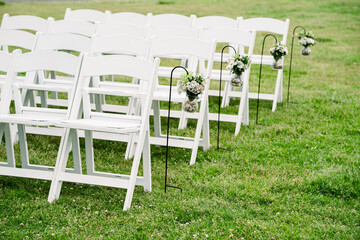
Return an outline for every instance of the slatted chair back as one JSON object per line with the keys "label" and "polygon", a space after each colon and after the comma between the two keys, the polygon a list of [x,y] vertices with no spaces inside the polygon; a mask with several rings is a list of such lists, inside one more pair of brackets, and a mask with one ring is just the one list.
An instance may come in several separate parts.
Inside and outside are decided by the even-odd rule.
{"label": "slatted chair back", "polygon": [[17,48],[22,48],[27,50],[31,50],[34,48],[36,41],[36,36],[33,34],[25,31],[19,30],[0,29],[0,49],[7,52],[9,51],[9,46]]}
{"label": "slatted chair back", "polygon": [[132,25],[140,27],[145,27],[146,23],[147,25],[148,18],[147,16],[139,13],[129,12],[124,12],[112,13],[108,11],[106,13],[105,23],[108,24],[123,24]]}
{"label": "slatted chair back", "polygon": [[154,15],[150,14],[148,14],[148,24],[155,27],[169,26],[178,27],[186,27],[190,28],[196,17],[195,15],[191,15],[190,17],[178,14],[162,14]]}
{"label": "slatted chair back", "polygon": [[199,17],[194,21],[193,26],[194,27],[205,29],[222,28],[228,28],[237,29],[240,22],[243,18],[239,17],[235,19],[227,17],[221,16],[206,16],[204,17]]}
{"label": "slatted chair back", "polygon": [[50,20],[49,23],[47,31],[48,34],[63,33],[67,33],[76,34],[88,37],[90,37],[95,34],[96,30],[96,24],[87,21],[77,20],[73,20],[69,19],[67,20],[60,20],[54,21],[56,20]]}
{"label": "slatted chair back", "polygon": [[140,38],[144,38],[146,33],[146,27],[144,26],[136,25],[132,24],[128,24],[120,23],[122,24],[114,23],[106,23],[104,24],[99,24],[97,28],[97,32],[96,33],[101,36],[114,35],[126,35]]}
{"label": "slatted chair back", "polygon": [[105,13],[97,10],[91,9],[82,9],[72,10],[71,8],[67,8],[65,14],[64,19],[67,20],[78,20],[92,22],[92,23],[99,22],[104,22],[105,20]]}

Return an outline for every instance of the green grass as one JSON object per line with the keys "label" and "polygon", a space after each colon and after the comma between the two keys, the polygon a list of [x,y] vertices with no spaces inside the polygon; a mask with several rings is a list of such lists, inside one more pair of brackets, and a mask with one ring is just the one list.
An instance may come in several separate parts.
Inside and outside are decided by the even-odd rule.
{"label": "green grass", "polygon": [[[152,147],[152,169],[153,193],[145,193],[139,186],[135,190],[132,208],[126,212],[122,211],[125,190],[68,183],[64,184],[59,200],[53,206],[46,201],[50,183],[44,181],[0,176],[0,239],[61,239],[66,238],[85,239],[202,239],[206,238],[213,239],[292,239],[359,239],[360,183],[359,161],[360,155],[360,96],[359,74],[360,4],[357,0],[297,1],[286,0],[278,1],[221,1],[217,0],[167,1],[116,1],[41,3],[7,3],[0,7],[0,14],[7,12],[11,15],[30,14],[61,19],[67,7],[76,8],[91,8],[116,12],[123,11],[165,13],[195,14],[199,16],[214,15],[256,17],[291,18],[290,33],[295,25],[301,24],[318,36],[318,44],[312,48],[312,56],[302,58],[298,53],[301,47],[295,46],[293,69],[291,99],[299,104],[280,103],[275,113],[271,113],[271,102],[261,101],[260,121],[270,126],[255,126],[256,101],[250,101],[250,126],[243,126],[238,137],[233,136],[235,124],[222,123],[221,145],[234,151],[218,151],[213,147],[207,152],[199,151],[196,165],[189,166],[190,150],[170,148],[169,179],[171,184],[182,187],[184,192],[170,188],[166,195],[163,188],[165,147]],[[110,143],[102,141],[95,141],[98,170],[130,171],[131,161],[123,160],[124,143]],[[60,139],[28,135],[31,162],[54,164]],[[270,93],[275,83],[273,70],[265,66],[262,85]],[[256,91],[258,68],[252,67],[251,90]],[[211,144],[216,145],[216,122],[211,122]],[[0,147],[0,161],[7,160],[3,143]],[[172,120],[171,131],[177,131],[177,120]],[[238,102],[232,101],[230,111],[236,111]],[[190,122],[189,129],[183,132],[193,131],[194,123]],[[287,82],[284,78],[284,97],[286,96]],[[260,51],[260,40],[258,39],[256,52]],[[18,146],[15,157],[20,158]],[[285,75],[289,62],[287,57]],[[216,103],[215,97],[210,104]]]}

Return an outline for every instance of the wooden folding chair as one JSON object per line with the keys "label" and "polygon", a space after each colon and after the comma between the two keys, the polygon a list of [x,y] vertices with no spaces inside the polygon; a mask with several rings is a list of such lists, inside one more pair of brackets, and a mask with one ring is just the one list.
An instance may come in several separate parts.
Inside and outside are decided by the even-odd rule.
{"label": "wooden folding chair", "polygon": [[140,27],[145,27],[148,21],[148,17],[149,16],[138,13],[130,12],[125,12],[111,13],[110,11],[106,11],[105,14],[106,15],[104,23],[107,24],[121,24],[132,25]]}
{"label": "wooden folding chair", "polygon": [[[80,74],[80,80],[76,96],[73,103],[70,115],[70,120],[60,122],[55,125],[68,128],[67,129],[62,139],[57,161],[55,173],[51,186],[48,201],[51,202],[59,198],[62,182],[72,182],[114,187],[127,189],[126,197],[123,209],[126,210],[130,207],[135,185],[143,186],[146,191],[151,191],[151,175],[150,152],[149,129],[149,116],[157,74],[159,63],[158,59],[152,62],[137,57],[122,55],[93,56],[85,55]],[[110,173],[95,172],[93,146],[93,132],[121,135],[129,138],[131,134],[136,134],[136,145],[135,154],[130,175],[122,175]],[[128,115],[113,113],[93,112],[90,105],[90,99],[89,94],[109,95],[114,96],[133,97],[138,98],[141,102],[141,114],[137,115]],[[77,129],[85,130],[85,141],[87,169],[90,169],[91,175],[86,175],[74,174],[65,172],[68,156],[73,139],[77,138]],[[132,77],[140,79],[140,84],[129,83],[126,88],[123,84],[120,88],[110,87],[88,87],[90,82],[91,77],[107,75],[110,74]],[[143,177],[137,176],[141,155],[143,156]],[[82,111],[84,119],[78,119]]]}

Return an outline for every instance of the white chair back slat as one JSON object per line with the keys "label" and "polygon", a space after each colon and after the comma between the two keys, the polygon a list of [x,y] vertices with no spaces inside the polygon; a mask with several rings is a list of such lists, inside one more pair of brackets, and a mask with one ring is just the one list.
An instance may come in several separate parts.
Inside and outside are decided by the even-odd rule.
{"label": "white chair back slat", "polygon": [[47,50],[67,50],[81,52],[89,52],[91,47],[91,39],[85,36],[69,33],[61,33],[47,34],[43,34],[39,33],[38,36],[36,45],[35,49],[36,51]]}
{"label": "white chair back slat", "polygon": [[198,36],[198,29],[194,29],[187,27],[176,27],[168,26],[158,27],[160,26],[155,27],[149,26],[146,35],[147,40],[153,37],[155,37],[160,39],[165,38],[192,38],[196,39]]}
{"label": "white chair back slat", "polygon": [[143,38],[134,37],[130,36],[117,35],[101,36],[95,35],[92,40],[91,53],[104,53],[119,54],[132,55],[146,57],[148,52],[149,46],[149,41]]}
{"label": "white chair back slat", "polygon": [[47,20],[36,16],[24,15],[13,16],[9,16],[9,14],[4,14],[1,24],[1,29],[12,29],[25,30],[29,30],[41,32],[45,32],[47,28]]}
{"label": "white chair back slat", "polygon": [[63,52],[47,51],[43,51],[39,52],[32,52],[21,54],[23,55],[18,56],[14,64],[14,72],[25,72],[46,70],[60,72],[72,75],[76,75],[76,72],[79,61],[79,57],[68,53]]}
{"label": "white chair back slat", "polygon": [[195,14],[190,17],[178,14],[163,14],[155,15],[149,14],[148,17],[148,23],[152,26],[157,26],[159,27],[164,26],[191,27],[192,22],[194,18],[196,18]]}
{"label": "white chair back slat", "polygon": [[204,30],[200,30],[199,37],[199,39],[204,41],[208,41],[212,39],[216,39],[218,43],[232,43],[244,46],[249,46],[253,43],[252,40],[252,34],[251,32],[238,30],[231,28],[212,28],[210,29]]}
{"label": "white chair back slat", "polygon": [[82,74],[87,77],[92,76],[115,75],[121,75],[125,76],[134,77],[143,80],[148,80],[152,78],[152,75],[149,75],[149,72],[152,73],[153,65],[147,61],[147,60],[125,55],[112,55],[110,56],[105,56],[89,57],[85,58],[82,67]]}
{"label": "white chair back slat", "polygon": [[47,33],[68,33],[77,34],[85,36],[90,37],[95,34],[96,30],[96,25],[93,23],[87,21],[77,20],[60,20],[56,21],[49,21],[49,23]]}
{"label": "white chair back slat", "polygon": [[98,25],[96,33],[99,35],[103,36],[108,35],[127,35],[141,38],[145,37],[146,29],[145,27],[137,25],[131,24],[123,24],[125,23],[119,24],[107,23],[105,24],[100,24]]}
{"label": "white chair back slat", "polygon": [[284,38],[282,40],[285,45],[289,26],[289,19],[286,19],[286,21],[282,21],[277,19],[267,18],[253,18],[251,19],[247,19],[240,21],[239,25],[239,29],[247,31],[266,32],[268,32],[283,35]]}
{"label": "white chair back slat", "polygon": [[222,16],[206,16],[204,17],[200,17],[196,18],[196,20],[193,25],[193,27],[204,28],[202,29],[222,28],[231,28],[236,29],[238,26],[240,20],[242,20],[242,17],[239,17],[236,19],[231,18]]}
{"label": "white chair back slat", "polygon": [[7,72],[10,66],[11,62],[12,55],[10,53],[2,51],[0,51],[0,71],[5,72]]}
{"label": "white chair back slat", "polygon": [[25,49],[32,50],[34,47],[36,41],[36,37],[34,34],[24,31],[18,30],[14,30],[0,29],[0,47],[3,47],[4,50],[8,46],[20,47]]}
{"label": "white chair back slat", "polygon": [[65,13],[64,20],[79,20],[91,22],[95,23],[96,22],[104,22],[105,18],[105,13],[97,10],[89,9],[84,9],[72,10],[71,8],[67,8]]}
{"label": "white chair back slat", "polygon": [[134,25],[138,26],[143,27],[146,25],[147,21],[147,16],[139,13],[129,12],[124,12],[114,13],[106,12],[106,16],[105,23],[108,24],[127,24]]}
{"label": "white chair back slat", "polygon": [[187,38],[168,38],[164,39],[153,39],[150,51],[150,57],[165,57],[168,55],[177,55],[192,56],[196,57],[200,59],[208,59],[209,55],[209,51],[211,43],[195,39]]}

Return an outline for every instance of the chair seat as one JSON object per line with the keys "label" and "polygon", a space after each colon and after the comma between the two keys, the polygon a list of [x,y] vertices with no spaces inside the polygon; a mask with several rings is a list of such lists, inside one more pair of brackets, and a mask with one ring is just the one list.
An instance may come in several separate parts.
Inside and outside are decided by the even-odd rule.
{"label": "chair seat", "polygon": [[[159,87],[154,93],[153,98],[154,100],[163,101],[168,101],[169,99],[169,87],[167,86],[159,86]],[[177,91],[177,87],[172,87],[171,100],[173,102],[177,102],[179,103],[184,101],[186,97],[186,94],[184,93],[179,94]],[[201,97],[200,99],[200,94],[199,97],[198,101],[200,101]]]}
{"label": "chair seat", "polygon": [[59,127],[69,128],[83,130],[87,130],[103,132],[116,133],[130,133],[137,132],[140,130],[141,124],[139,123],[132,123],[128,121],[123,121],[120,119],[115,121],[111,121],[92,119],[76,119],[72,120],[66,120],[58,122],[55,125]]}
{"label": "chair seat", "polygon": [[52,125],[55,121],[59,120],[59,118],[48,116],[50,117],[46,117],[42,115],[40,116],[31,115],[17,114],[3,114],[5,115],[0,115],[0,122],[6,123],[17,124],[31,125],[44,126],[48,126]]}

